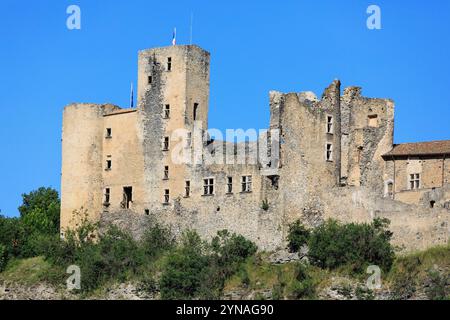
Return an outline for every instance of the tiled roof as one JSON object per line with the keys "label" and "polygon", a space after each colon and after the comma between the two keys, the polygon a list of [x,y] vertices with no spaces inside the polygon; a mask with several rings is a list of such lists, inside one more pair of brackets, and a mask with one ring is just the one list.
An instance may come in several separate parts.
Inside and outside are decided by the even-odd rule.
{"label": "tiled roof", "polygon": [[402,144],[394,145],[394,147],[391,151],[384,155],[385,157],[396,156],[407,156],[412,155],[410,156],[429,155],[437,155],[450,154],[450,140],[445,140],[441,141],[422,142],[416,143],[406,143]]}

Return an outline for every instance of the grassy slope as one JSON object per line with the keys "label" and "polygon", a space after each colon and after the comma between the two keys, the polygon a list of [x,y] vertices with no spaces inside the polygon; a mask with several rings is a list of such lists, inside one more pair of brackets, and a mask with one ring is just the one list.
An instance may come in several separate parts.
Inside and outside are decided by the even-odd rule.
{"label": "grassy slope", "polygon": [[[283,298],[295,298],[294,290],[296,282],[297,263],[289,263],[281,265],[273,265],[267,262],[267,254],[261,253],[247,260],[238,273],[227,281],[225,285],[225,292],[236,290],[258,291],[279,289]],[[414,281],[416,285],[420,285],[427,277],[429,270],[436,267],[448,276],[450,272],[450,245],[435,247],[427,250],[399,257],[395,261],[392,269],[383,279],[383,283],[389,288],[393,287],[397,279],[409,275],[408,281]],[[0,281],[18,283],[29,286],[44,282],[64,285],[67,276],[62,268],[53,266],[40,257],[28,259],[14,259],[9,262],[5,271],[0,274]],[[311,274],[313,283],[317,286],[318,291],[330,285],[333,279],[338,278],[348,279],[352,281],[362,283],[368,275],[349,276],[349,272],[344,268],[336,271],[323,270],[313,266],[309,266],[307,271]],[[152,274],[157,273],[162,267],[163,256],[153,267]],[[93,295],[99,295],[101,291],[100,287]],[[314,295],[309,298],[317,297]]]}

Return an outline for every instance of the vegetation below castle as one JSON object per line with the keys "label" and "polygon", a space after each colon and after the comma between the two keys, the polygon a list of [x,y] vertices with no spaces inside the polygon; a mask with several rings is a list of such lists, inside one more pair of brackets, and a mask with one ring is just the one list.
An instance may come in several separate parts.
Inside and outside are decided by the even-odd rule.
{"label": "vegetation below castle", "polygon": [[[21,217],[13,219],[0,217],[0,272],[0,283],[19,283],[29,287],[43,282],[65,291],[66,279],[70,276],[65,272],[69,265],[78,265],[81,271],[81,289],[74,292],[75,298],[103,298],[105,289],[119,283],[134,283],[137,290],[155,298],[168,299],[215,299],[224,298],[283,299],[322,299],[336,298],[370,299],[379,298],[408,299],[412,298],[449,299],[450,246],[436,247],[423,252],[397,258],[390,243],[392,234],[388,229],[389,222],[385,220],[375,220],[370,224],[343,224],[330,220],[317,228],[309,230],[298,221],[291,225],[288,238],[290,252],[302,252],[303,258],[281,264],[271,261],[271,254],[257,251],[256,245],[243,237],[226,231],[221,231],[210,241],[203,241],[194,230],[187,232],[176,241],[167,227],[155,223],[150,226],[141,240],[136,241],[127,233],[113,226],[101,234],[96,225],[83,218],[77,230],[67,232],[64,241],[59,238],[59,200],[56,191],[43,188],[24,196],[24,204],[20,207]],[[372,291],[366,285],[367,277],[366,270],[369,265],[377,265],[381,268],[382,289]]]}

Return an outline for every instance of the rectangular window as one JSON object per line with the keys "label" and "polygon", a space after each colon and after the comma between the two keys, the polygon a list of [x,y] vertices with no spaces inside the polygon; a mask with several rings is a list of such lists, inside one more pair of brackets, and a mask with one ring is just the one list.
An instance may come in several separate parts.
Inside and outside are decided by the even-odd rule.
{"label": "rectangular window", "polygon": [[129,209],[131,204],[133,200],[132,195],[132,187],[124,187],[123,190],[123,205],[122,203],[123,208]]}
{"label": "rectangular window", "polygon": [[190,197],[190,181],[185,181],[185,196],[186,198]]}
{"label": "rectangular window", "polygon": [[108,159],[107,161],[106,159],[106,166],[105,170],[106,170],[108,171],[112,169],[112,160]]}
{"label": "rectangular window", "polygon": [[194,121],[197,120],[197,116],[199,104],[198,103],[194,103],[193,114],[193,119]]}
{"label": "rectangular window", "polygon": [[378,127],[378,116],[376,115],[369,115],[368,118],[368,126],[371,127]]}
{"label": "rectangular window", "polygon": [[231,177],[227,177],[227,193],[232,193],[233,191],[233,178]]}
{"label": "rectangular window", "polygon": [[106,188],[105,190],[104,199],[104,203],[105,205],[109,205],[110,203],[110,188]]}
{"label": "rectangular window", "polygon": [[111,128],[107,128],[106,131],[106,136],[104,137],[108,138],[112,138],[112,130]]}
{"label": "rectangular window", "polygon": [[170,71],[172,70],[172,59],[170,56],[168,59],[167,66],[167,70]]}
{"label": "rectangular window", "polygon": [[170,193],[169,189],[165,189],[164,194],[164,204],[169,204],[170,198]]}
{"label": "rectangular window", "polygon": [[163,151],[168,151],[169,149],[169,137],[164,137],[163,146]]}
{"label": "rectangular window", "polygon": [[152,83],[152,76],[148,76],[148,84],[151,85]]}
{"label": "rectangular window", "polygon": [[164,178],[162,179],[167,180],[169,179],[169,166],[164,166]]}
{"label": "rectangular window", "polygon": [[326,160],[329,161],[333,161],[333,148],[332,144],[328,143],[326,145]]}
{"label": "rectangular window", "polygon": [[166,104],[164,108],[164,115],[163,115],[165,119],[169,119],[170,117],[170,105],[168,104]]}
{"label": "rectangular window", "polygon": [[333,117],[331,116],[327,116],[327,125],[326,130],[327,130],[326,132],[330,134],[333,134],[334,133],[333,122]]}
{"label": "rectangular window", "polygon": [[206,178],[208,179],[204,179],[204,195],[213,195],[214,193],[214,179],[212,178]]}
{"label": "rectangular window", "polygon": [[420,187],[420,174],[410,174],[409,177],[409,181],[411,191],[412,190],[421,188]]}
{"label": "rectangular window", "polygon": [[251,192],[252,190],[252,176],[242,176],[242,192]]}

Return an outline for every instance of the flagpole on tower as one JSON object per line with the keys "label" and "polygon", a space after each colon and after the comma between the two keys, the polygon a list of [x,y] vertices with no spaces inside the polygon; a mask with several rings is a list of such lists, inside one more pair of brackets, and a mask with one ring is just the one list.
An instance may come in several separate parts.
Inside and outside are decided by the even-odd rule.
{"label": "flagpole on tower", "polygon": [[133,86],[133,82],[131,82],[131,86],[130,101],[130,108],[133,108],[134,106],[134,97]]}
{"label": "flagpole on tower", "polygon": [[176,28],[174,28],[173,35],[172,45],[175,46],[176,44]]}

